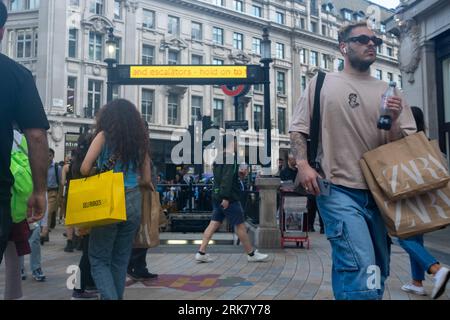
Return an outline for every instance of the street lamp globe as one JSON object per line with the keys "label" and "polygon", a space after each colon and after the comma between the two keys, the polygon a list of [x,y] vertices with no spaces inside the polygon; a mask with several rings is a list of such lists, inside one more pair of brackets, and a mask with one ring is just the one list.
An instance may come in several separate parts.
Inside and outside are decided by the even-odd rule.
{"label": "street lamp globe", "polygon": [[269,38],[268,28],[264,28],[263,31],[263,38],[261,42],[261,60],[270,60],[271,58],[271,41]]}
{"label": "street lamp globe", "polygon": [[106,41],[106,45],[105,62],[110,63],[115,63],[116,61],[117,44],[113,33],[113,28],[109,28],[108,31],[108,38]]}

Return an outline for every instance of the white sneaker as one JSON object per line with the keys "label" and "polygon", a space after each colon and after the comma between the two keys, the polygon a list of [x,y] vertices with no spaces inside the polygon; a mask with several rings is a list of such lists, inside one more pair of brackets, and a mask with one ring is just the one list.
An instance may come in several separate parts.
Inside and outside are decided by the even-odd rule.
{"label": "white sneaker", "polygon": [[435,282],[432,293],[431,297],[432,299],[436,299],[440,297],[444,292],[446,287],[447,282],[450,280],[450,271],[449,269],[445,267],[441,267],[438,272],[434,275],[433,281]]}
{"label": "white sneaker", "polygon": [[208,254],[201,255],[201,254],[197,252],[195,256],[195,260],[198,262],[207,263],[212,262],[214,261],[210,255]]}
{"label": "white sneaker", "polygon": [[254,255],[252,256],[247,255],[248,262],[261,262],[266,261],[268,260],[268,256],[267,254],[263,254],[261,253],[257,250],[255,250],[254,253]]}
{"label": "white sneaker", "polygon": [[409,283],[402,286],[401,289],[406,292],[418,295],[423,296],[427,295],[423,287],[415,286],[414,284],[410,283]]}

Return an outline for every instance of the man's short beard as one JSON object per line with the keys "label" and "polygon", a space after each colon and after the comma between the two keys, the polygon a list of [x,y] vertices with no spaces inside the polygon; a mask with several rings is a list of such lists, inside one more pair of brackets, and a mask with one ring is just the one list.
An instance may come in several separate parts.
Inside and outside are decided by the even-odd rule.
{"label": "man's short beard", "polygon": [[374,62],[375,61],[364,61],[356,59],[349,59],[349,61],[352,67],[357,70],[361,72],[366,72]]}

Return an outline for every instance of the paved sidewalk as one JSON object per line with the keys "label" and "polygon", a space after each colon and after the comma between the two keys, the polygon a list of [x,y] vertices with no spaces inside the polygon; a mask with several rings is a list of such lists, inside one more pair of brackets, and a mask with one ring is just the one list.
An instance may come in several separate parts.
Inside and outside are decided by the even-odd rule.
{"label": "paved sidewalk", "polygon": [[[129,279],[124,299],[147,300],[170,299],[179,300],[202,299],[245,300],[282,299],[291,300],[295,299],[310,300],[323,299],[328,300],[333,299],[331,288],[331,261],[329,244],[324,235],[310,232],[311,250],[297,248],[294,242],[291,248],[272,250],[260,250],[270,254],[269,262],[262,263],[248,263],[241,246],[231,245],[213,245],[208,252],[217,259],[213,263],[199,264],[193,260],[198,245],[163,245],[149,250],[147,257],[150,271],[159,274],[159,279],[142,282],[135,282]],[[41,283],[33,280],[29,271],[29,258],[25,257],[28,277],[23,283],[24,299],[36,299],[65,300],[70,299],[71,291],[65,286],[69,275],[66,271],[69,266],[78,264],[81,252],[67,253],[63,251],[65,240],[62,235],[63,227],[59,225],[50,235],[50,241],[42,247],[43,268],[48,280]],[[403,292],[399,287],[410,280],[409,256],[399,247],[395,245],[392,248],[391,275],[387,282],[384,300],[426,300],[430,297],[420,297]],[[426,244],[437,254],[443,263],[450,264],[449,245],[450,229],[445,229],[426,237]],[[0,296],[3,297],[4,283],[4,263],[0,268]],[[432,289],[432,280],[428,276],[424,287],[430,294]],[[450,286],[440,299],[450,300]],[[233,239],[230,235],[221,234],[221,239]],[[186,234],[178,234],[176,238],[187,238]],[[192,237],[201,238],[200,233]]]}

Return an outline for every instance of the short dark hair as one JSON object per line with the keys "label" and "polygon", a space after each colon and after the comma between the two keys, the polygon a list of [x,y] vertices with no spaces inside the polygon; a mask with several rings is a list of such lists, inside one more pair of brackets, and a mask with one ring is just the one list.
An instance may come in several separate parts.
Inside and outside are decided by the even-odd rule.
{"label": "short dark hair", "polygon": [[0,28],[3,28],[6,22],[8,15],[6,5],[2,2],[4,1],[0,0]]}
{"label": "short dark hair", "polygon": [[50,153],[54,156],[55,155],[55,151],[51,148],[49,148],[49,153]]}
{"label": "short dark hair", "polygon": [[338,41],[339,43],[347,41],[353,29],[360,27],[367,27],[368,29],[367,21],[360,21],[358,22],[347,24],[341,27],[338,32]]}

